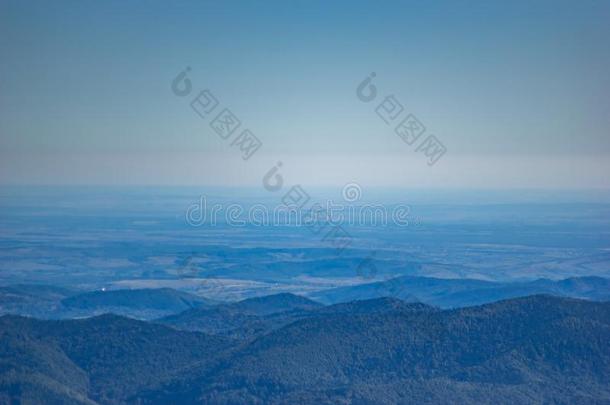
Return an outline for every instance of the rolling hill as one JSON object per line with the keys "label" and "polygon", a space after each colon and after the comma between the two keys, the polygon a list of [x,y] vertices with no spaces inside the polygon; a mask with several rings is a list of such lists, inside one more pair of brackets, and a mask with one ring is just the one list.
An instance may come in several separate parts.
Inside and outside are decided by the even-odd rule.
{"label": "rolling hill", "polygon": [[98,291],[93,291],[67,297],[61,301],[64,311],[63,317],[73,316],[88,316],[105,313],[111,313],[144,319],[151,319],[165,315],[177,313],[193,308],[208,307],[216,303],[207,299],[184,292],[168,288],[160,288],[158,289],[130,289]]}
{"label": "rolling hill", "polygon": [[159,319],[158,322],[181,329],[229,336],[237,338],[246,338],[255,336],[309,315],[309,312],[323,307],[323,305],[309,299],[289,293],[282,293],[261,297],[251,298],[233,303],[223,304],[210,308],[197,308]]}
{"label": "rolling hill", "polygon": [[[0,317],[0,390],[6,399],[23,401],[29,398],[31,403],[115,403],[145,388],[153,387],[191,367],[199,369],[210,367],[222,352],[234,344],[225,338],[175,330],[164,326],[112,315],[103,315],[87,319],[73,320],[43,321],[15,316]],[[45,398],[47,394],[57,397],[56,401],[37,401],[36,398]]]}
{"label": "rolling hill", "polygon": [[[345,401],[362,404],[433,403],[602,403],[610,400],[610,305],[546,296],[533,296],[476,307],[449,311],[435,311],[417,304],[418,308],[403,307],[386,300],[387,310],[355,315],[342,313],[303,319],[259,338],[233,355],[225,368],[211,379],[200,381],[201,391],[187,401],[210,403],[278,404],[283,403],[327,404]],[[358,304],[366,307],[380,304],[375,301]]]}
{"label": "rolling hill", "polygon": [[[610,303],[537,295],[472,307],[444,310],[419,303],[409,303],[391,298],[373,299],[313,308],[293,308],[293,303],[308,304],[297,297],[272,297],[251,307],[251,302],[241,305],[250,309],[252,316],[267,317],[300,310],[307,315],[280,326],[274,325],[250,340],[237,340],[196,332],[181,331],[167,326],[110,315],[80,320],[45,321],[15,316],[0,316],[0,403],[101,404],[339,404],[481,403],[486,404],[528,404],[532,403],[601,404],[610,400]],[[274,302],[280,303],[277,312],[269,304]]]}
{"label": "rolling hill", "polygon": [[65,288],[41,284],[17,284],[13,285],[0,287],[0,314],[19,314],[40,317],[47,317],[51,314],[56,313],[62,309],[61,300],[78,293],[77,291]]}
{"label": "rolling hill", "polygon": [[417,301],[444,308],[451,308],[464,307],[489,303],[501,300],[539,294],[545,294],[602,301],[610,300],[610,279],[598,277],[584,277],[570,278],[557,281],[542,279],[525,282],[514,282],[504,283],[470,279],[446,279],[423,277],[402,276],[385,281],[320,291],[310,294],[310,298],[326,304],[330,304],[389,296],[408,301]]}

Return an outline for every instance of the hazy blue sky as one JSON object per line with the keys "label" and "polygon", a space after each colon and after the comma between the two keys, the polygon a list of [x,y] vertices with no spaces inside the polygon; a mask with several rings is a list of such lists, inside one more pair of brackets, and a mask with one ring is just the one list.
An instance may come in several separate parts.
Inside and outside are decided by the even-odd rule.
{"label": "hazy blue sky", "polygon": [[[290,1],[141,2],[129,1],[0,1],[0,182],[6,184],[260,184],[261,177],[280,159],[289,182],[310,185],[343,184],[352,180],[365,185],[388,185],[410,187],[610,187],[610,1],[537,1],[533,2],[457,1],[366,2]],[[264,143],[260,151],[245,163],[235,148],[221,139],[189,108],[190,97],[180,98],[171,93],[171,80],[188,65],[195,93],[207,87]],[[376,105],[386,95],[393,95],[445,145],[448,151],[434,167],[429,167],[423,155],[404,143],[374,112]],[[356,98],[356,86],[371,72],[375,72],[379,98],[369,105]]]}

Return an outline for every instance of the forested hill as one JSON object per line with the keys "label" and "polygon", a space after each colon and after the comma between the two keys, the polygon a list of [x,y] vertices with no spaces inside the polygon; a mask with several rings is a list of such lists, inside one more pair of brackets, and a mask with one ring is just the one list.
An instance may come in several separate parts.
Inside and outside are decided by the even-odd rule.
{"label": "forested hill", "polygon": [[[0,404],[24,403],[39,404],[168,404],[191,403],[220,404],[332,404],[344,401],[356,404],[458,403],[608,403],[610,395],[610,304],[547,296],[531,296],[481,306],[445,311],[419,303],[409,303],[387,298],[309,309],[308,315],[280,327],[274,326],[254,339],[238,340],[196,332],[181,331],[168,326],[111,315],[79,320],[44,321],[16,316],[0,317]],[[277,297],[266,302],[300,302],[291,297]]]}

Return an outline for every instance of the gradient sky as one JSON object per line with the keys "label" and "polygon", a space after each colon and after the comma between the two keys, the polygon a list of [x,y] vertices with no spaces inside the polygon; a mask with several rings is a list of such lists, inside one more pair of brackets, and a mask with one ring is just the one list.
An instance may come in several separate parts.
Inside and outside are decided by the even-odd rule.
{"label": "gradient sky", "polygon": [[[259,185],[265,172],[280,160],[289,182],[316,186],[355,182],[370,186],[485,188],[610,188],[610,1],[538,1],[534,2],[442,1],[381,2],[273,1],[158,2],[114,1],[0,1],[0,184],[94,184]],[[188,65],[194,91],[208,88],[264,142],[262,150],[245,163],[236,149],[218,137],[189,107],[189,99],[173,95],[169,83]],[[447,153],[434,167],[427,166],[424,156],[402,142],[374,112],[378,100],[368,105],[356,98],[356,86],[372,71],[380,96],[393,95],[447,146]]]}

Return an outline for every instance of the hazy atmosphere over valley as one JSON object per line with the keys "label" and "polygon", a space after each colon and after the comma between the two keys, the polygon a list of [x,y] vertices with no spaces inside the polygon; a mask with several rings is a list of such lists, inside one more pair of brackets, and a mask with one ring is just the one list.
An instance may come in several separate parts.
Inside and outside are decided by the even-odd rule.
{"label": "hazy atmosphere over valley", "polygon": [[427,404],[610,404],[610,3],[602,1],[470,2],[434,1],[193,1],[59,2],[0,0],[0,405],[289,404],[385,405]]}

